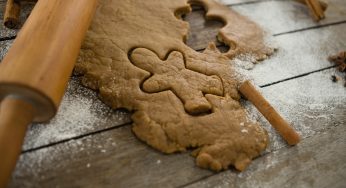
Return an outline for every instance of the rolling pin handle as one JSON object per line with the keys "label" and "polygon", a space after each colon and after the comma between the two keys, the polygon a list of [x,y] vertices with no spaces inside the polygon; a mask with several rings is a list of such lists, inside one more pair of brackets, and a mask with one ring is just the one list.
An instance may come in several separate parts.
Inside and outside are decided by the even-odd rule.
{"label": "rolling pin handle", "polygon": [[1,156],[0,165],[0,188],[5,187],[10,179],[12,170],[15,168],[16,162],[21,152],[23,142],[28,125],[32,122],[34,115],[34,110],[33,106],[29,103],[17,98],[10,97],[6,97],[0,104],[0,152]]}

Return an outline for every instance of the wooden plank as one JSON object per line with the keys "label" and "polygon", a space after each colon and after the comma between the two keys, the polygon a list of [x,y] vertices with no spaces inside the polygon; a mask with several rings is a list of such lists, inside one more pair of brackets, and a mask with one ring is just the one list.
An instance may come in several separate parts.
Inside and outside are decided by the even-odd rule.
{"label": "wooden plank", "polygon": [[[3,15],[5,10],[6,0],[1,0],[0,3],[0,39],[4,38],[8,38],[16,36],[16,35],[19,30],[20,29],[10,29],[6,28],[3,24]],[[34,3],[24,2],[23,1],[21,8],[22,8],[20,16],[20,23],[18,27],[19,28],[23,25],[26,19],[29,15],[31,11],[34,6]]]}
{"label": "wooden plank", "polygon": [[211,187],[227,188],[232,187],[268,187],[266,188],[276,187],[344,187],[346,183],[346,126],[340,125],[325,132],[306,139],[296,147],[289,148],[285,148],[276,152],[271,153],[255,160],[251,166],[247,171],[240,173],[230,171],[226,171],[190,185],[186,188]]}
{"label": "wooden plank", "polygon": [[145,187],[174,187],[185,184],[198,178],[211,174],[212,172],[195,167],[193,158],[187,154],[167,155],[163,155],[153,150],[137,140],[131,132],[130,126],[126,126],[118,129],[72,141],[22,155],[19,162],[10,187],[35,187],[39,185],[43,187]]}
{"label": "wooden plank", "polygon": [[[212,172],[195,167],[194,159],[186,154],[180,154],[164,155],[151,149],[136,139],[131,132],[129,125],[120,128],[59,144],[31,152],[23,153],[14,175],[11,187],[33,187],[39,184],[43,186],[96,187],[107,187],[116,185],[120,187],[173,187],[185,185],[211,175]],[[337,127],[342,127],[346,121],[346,90],[342,85],[331,82],[329,78],[333,70],[328,70],[261,89],[263,93],[282,114],[289,119],[302,135],[303,139],[312,138],[328,130],[333,130]],[[300,147],[287,148],[287,146],[263,118],[258,116],[268,130],[271,138],[271,144],[266,153],[277,151],[281,153],[280,149],[285,148],[283,154],[277,155],[282,163],[286,164],[287,156],[295,157],[295,152],[299,151],[296,157],[300,158],[300,152],[308,151],[304,144],[311,142],[303,141]],[[265,172],[266,167],[262,161],[267,161],[272,154],[268,154],[255,161],[245,173]],[[316,151],[311,157],[318,157],[324,142],[312,149]],[[248,110],[256,114],[255,110],[251,106],[247,106]],[[336,171],[335,177],[341,176],[340,171]],[[271,169],[280,168],[273,163]],[[338,153],[334,153],[335,157],[340,161]],[[317,161],[315,165],[322,165],[322,161]],[[332,170],[335,165],[339,164],[331,163]],[[285,154],[285,152],[292,153],[291,155]],[[338,150],[340,145],[335,145]],[[295,166],[303,165],[300,163]]]}
{"label": "wooden plank", "polygon": [[326,18],[319,22],[315,22],[312,18],[306,6],[302,4],[298,3],[294,1],[264,1],[259,3],[233,7],[233,9],[255,21],[268,30],[274,34],[278,34],[302,29],[312,27],[320,26],[343,21],[346,21],[346,8],[344,0],[330,0],[328,4],[328,8],[325,13]]}
{"label": "wooden plank", "polygon": [[344,32],[346,29],[346,23],[314,30],[309,30],[276,37],[279,49],[272,57],[259,64],[252,70],[250,70],[248,74],[254,77],[255,82],[259,85],[263,85],[285,79],[306,73],[322,69],[331,66],[327,59],[328,55],[334,54],[346,48],[346,33]]}
{"label": "wooden plank", "polygon": [[[299,3],[292,1],[265,1],[253,4],[246,4],[239,6],[231,7],[236,11],[248,17],[256,22],[269,32],[275,35],[282,33],[290,32],[314,27],[318,27],[330,24],[345,21],[346,23],[346,8],[344,0],[331,0],[326,13],[326,19],[319,22],[314,22],[305,6]],[[206,22],[203,18],[205,14],[205,10],[199,10],[187,15],[186,16],[185,20],[189,22],[191,29],[190,36],[187,42],[188,45],[194,49],[203,50],[210,41],[215,41],[218,29],[222,27],[221,22],[211,21]]]}

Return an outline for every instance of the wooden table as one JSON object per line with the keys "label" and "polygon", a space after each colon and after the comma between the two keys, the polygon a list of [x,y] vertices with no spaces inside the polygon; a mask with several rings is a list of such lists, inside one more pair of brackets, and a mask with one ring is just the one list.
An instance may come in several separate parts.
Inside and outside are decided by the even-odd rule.
{"label": "wooden table", "polygon": [[[193,159],[188,153],[165,155],[152,149],[135,138],[131,131],[130,113],[119,110],[111,110],[98,99],[96,93],[80,85],[78,77],[72,77],[67,91],[57,117],[47,124],[37,124],[32,126],[27,134],[21,157],[9,187],[190,187],[346,187],[346,90],[341,81],[334,83],[330,80],[331,75],[335,74],[336,70],[326,59],[330,55],[346,49],[346,0],[329,0],[329,7],[326,13],[327,18],[318,23],[313,22],[305,6],[292,1],[284,0],[223,0],[227,5],[254,20],[272,33],[279,49],[273,57],[257,65],[247,73],[253,77],[256,84],[260,86],[263,94],[293,125],[304,138],[298,146],[292,147],[287,146],[278,135],[250,104],[243,102],[246,108],[269,132],[271,144],[265,152],[250,165],[248,169],[241,173],[233,169],[216,173],[196,167]],[[185,18],[191,25],[191,34],[188,43],[194,49],[200,51],[204,49],[209,41],[214,41],[218,28],[222,27],[222,23],[203,20],[204,11],[199,7]],[[17,31],[0,28],[0,60],[15,38]],[[22,23],[34,4],[24,4],[21,21]],[[0,0],[0,9],[4,8],[5,0]],[[4,16],[2,10],[0,16]]]}

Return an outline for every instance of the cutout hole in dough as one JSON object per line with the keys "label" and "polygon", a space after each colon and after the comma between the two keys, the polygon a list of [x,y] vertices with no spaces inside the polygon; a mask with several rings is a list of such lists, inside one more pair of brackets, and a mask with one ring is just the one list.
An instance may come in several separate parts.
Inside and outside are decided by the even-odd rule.
{"label": "cutout hole in dough", "polygon": [[217,39],[217,36],[219,31],[224,25],[225,24],[221,21],[215,20],[208,20],[205,18],[206,12],[203,6],[192,5],[192,12],[182,17],[184,21],[188,22],[190,25],[189,35],[188,35],[186,43],[188,46],[198,51],[204,50],[208,45],[210,42],[214,42],[219,50],[219,51],[223,53],[227,52],[231,48],[230,47],[221,41]]}

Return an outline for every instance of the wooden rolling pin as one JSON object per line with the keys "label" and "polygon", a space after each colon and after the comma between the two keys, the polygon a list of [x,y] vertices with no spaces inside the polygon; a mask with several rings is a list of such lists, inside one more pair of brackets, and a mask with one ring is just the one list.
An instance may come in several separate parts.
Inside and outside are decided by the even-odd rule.
{"label": "wooden rolling pin", "polygon": [[7,54],[0,65],[0,98],[1,102],[0,111],[0,188],[5,187],[14,168],[19,155],[27,127],[32,122],[42,122],[50,120],[56,113],[75,63],[84,37],[93,17],[97,4],[97,0],[39,0],[14,42]]}
{"label": "wooden rolling pin", "polygon": [[246,81],[240,85],[239,90],[241,94],[255,106],[258,110],[270,123],[287,142],[287,143],[291,145],[295,145],[299,143],[300,139],[299,135],[282,116],[273,108],[270,104],[261,94],[250,81]]}

